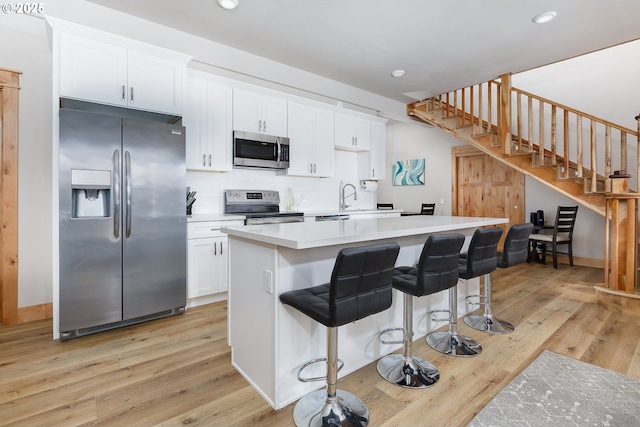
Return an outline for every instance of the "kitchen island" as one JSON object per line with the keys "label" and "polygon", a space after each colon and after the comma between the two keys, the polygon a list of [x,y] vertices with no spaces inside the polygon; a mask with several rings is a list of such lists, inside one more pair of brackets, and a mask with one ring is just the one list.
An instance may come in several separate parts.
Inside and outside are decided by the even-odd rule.
{"label": "kitchen island", "polygon": [[[224,227],[220,230],[229,235],[229,268],[228,338],[232,351],[232,364],[275,409],[279,409],[295,401],[308,392],[324,386],[324,382],[301,382],[297,380],[297,370],[308,360],[326,357],[326,328],[298,311],[280,303],[279,295],[290,290],[310,287],[329,282],[338,251],[344,247],[359,246],[395,240],[401,247],[396,265],[415,265],[428,235],[455,232],[465,235],[467,242],[478,227],[508,223],[506,218],[482,218],[439,216],[404,216],[406,217],[320,222],[307,222]],[[341,377],[398,349],[400,345],[384,345],[376,338],[381,330],[402,325],[402,294],[394,290],[394,301],[390,309],[339,328],[339,356],[344,362],[344,368],[338,373]],[[448,308],[448,291],[416,299],[414,305],[414,340],[444,324],[433,324],[426,315],[430,310]],[[458,311],[461,316],[469,312],[464,297],[479,293],[479,279],[472,279],[458,284]],[[316,364],[317,371],[304,372],[306,376],[324,376],[324,364]]]}

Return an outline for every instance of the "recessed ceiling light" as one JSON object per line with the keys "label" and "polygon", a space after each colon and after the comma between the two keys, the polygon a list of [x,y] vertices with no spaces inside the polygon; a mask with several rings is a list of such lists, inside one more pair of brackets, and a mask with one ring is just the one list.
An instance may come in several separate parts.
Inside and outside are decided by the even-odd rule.
{"label": "recessed ceiling light", "polygon": [[236,8],[239,4],[238,0],[217,0],[219,5],[223,8],[228,10],[232,10]]}
{"label": "recessed ceiling light", "polygon": [[405,71],[403,70],[398,69],[391,72],[391,75],[394,77],[402,77],[405,73]]}
{"label": "recessed ceiling light", "polygon": [[557,16],[557,12],[555,11],[548,11],[540,14],[534,17],[532,21],[535,23],[539,24],[546,23],[552,20]]}

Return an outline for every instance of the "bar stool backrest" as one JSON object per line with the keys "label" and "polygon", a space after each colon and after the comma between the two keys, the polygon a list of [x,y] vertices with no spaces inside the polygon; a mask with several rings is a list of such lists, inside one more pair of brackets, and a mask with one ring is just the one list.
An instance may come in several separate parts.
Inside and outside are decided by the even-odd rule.
{"label": "bar stool backrest", "polygon": [[534,225],[530,223],[512,225],[506,236],[501,256],[498,260],[497,266],[501,268],[507,268],[526,261],[529,255],[529,235],[533,232]]}
{"label": "bar stool backrest", "polygon": [[342,249],[338,254],[331,277],[329,296],[329,311],[326,326],[333,327],[340,326],[361,319],[389,308],[392,302],[392,286],[393,270],[399,251],[399,245],[394,242]]}
{"label": "bar stool backrest", "polygon": [[432,294],[443,290],[448,289],[457,284],[459,274],[458,269],[458,260],[461,249],[464,243],[464,236],[461,234],[449,234],[445,235],[431,235],[425,243],[417,267],[417,291],[415,294],[419,295]]}
{"label": "bar stool backrest", "polygon": [[480,276],[494,271],[497,267],[497,249],[498,243],[503,231],[500,227],[490,227],[486,228],[480,228],[475,231],[472,237],[467,253],[460,257],[459,273],[461,278],[468,279]]}

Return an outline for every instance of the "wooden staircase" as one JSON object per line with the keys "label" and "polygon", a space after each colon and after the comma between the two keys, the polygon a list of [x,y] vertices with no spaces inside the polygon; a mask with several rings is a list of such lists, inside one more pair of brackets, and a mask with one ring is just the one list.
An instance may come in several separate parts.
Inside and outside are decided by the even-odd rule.
{"label": "wooden staircase", "polygon": [[[559,192],[583,206],[601,215],[605,216],[605,194],[611,191],[611,173],[624,170],[632,176],[629,182],[630,191],[637,192],[640,169],[638,142],[639,132],[609,122],[560,104],[511,87],[510,75],[503,75],[500,81],[490,81],[416,102],[407,106],[408,114],[443,130]],[[636,119],[640,130],[640,115]]]}

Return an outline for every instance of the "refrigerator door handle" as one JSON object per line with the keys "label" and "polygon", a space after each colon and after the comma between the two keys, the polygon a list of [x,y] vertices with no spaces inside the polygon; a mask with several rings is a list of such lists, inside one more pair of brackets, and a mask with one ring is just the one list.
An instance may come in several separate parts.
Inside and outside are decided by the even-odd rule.
{"label": "refrigerator door handle", "polygon": [[120,234],[121,210],[120,203],[120,190],[121,186],[120,177],[120,156],[119,151],[117,148],[114,152],[113,157],[114,171],[113,190],[114,194],[113,198],[114,202],[114,237],[119,240]]}
{"label": "refrigerator door handle", "polygon": [[124,167],[125,191],[125,237],[129,238],[131,234],[131,169],[131,162],[130,155],[129,151],[125,151],[125,163]]}

